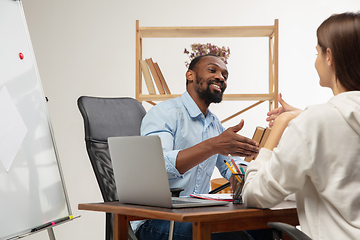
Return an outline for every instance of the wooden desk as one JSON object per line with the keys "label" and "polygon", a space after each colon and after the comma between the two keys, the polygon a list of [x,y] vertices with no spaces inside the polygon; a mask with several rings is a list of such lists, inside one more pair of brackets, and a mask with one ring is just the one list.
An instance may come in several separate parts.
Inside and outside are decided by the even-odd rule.
{"label": "wooden desk", "polygon": [[243,204],[230,204],[226,206],[173,209],[134,205],[126,204],[122,204],[118,202],[98,203],[78,204],[78,210],[84,210],[106,212],[113,213],[114,218],[113,227],[113,240],[128,240],[128,225],[129,221],[143,219],[156,219],[171,220],[181,222],[193,222],[193,239],[200,240],[211,240],[211,232],[223,232],[249,230],[268,228],[267,222],[276,221],[288,223],[292,225],[299,225],[295,204],[295,202],[285,201],[271,209],[246,209]]}

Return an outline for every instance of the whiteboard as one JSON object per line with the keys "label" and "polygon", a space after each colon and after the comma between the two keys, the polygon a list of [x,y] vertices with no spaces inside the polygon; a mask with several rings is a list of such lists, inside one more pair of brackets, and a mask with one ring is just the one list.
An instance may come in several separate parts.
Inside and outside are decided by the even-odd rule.
{"label": "whiteboard", "polygon": [[0,0],[0,240],[28,234],[31,230],[44,224],[72,215],[62,175],[46,104],[37,68],[21,2],[12,0]]}

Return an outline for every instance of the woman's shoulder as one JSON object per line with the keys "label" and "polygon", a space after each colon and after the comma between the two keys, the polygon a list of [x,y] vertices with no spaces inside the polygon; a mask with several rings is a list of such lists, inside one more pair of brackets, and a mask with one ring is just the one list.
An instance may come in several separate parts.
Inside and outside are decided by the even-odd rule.
{"label": "woman's shoulder", "polygon": [[322,104],[312,105],[307,107],[296,119],[294,119],[297,124],[308,126],[311,125],[317,125],[326,124],[327,120],[332,119],[336,119],[340,117],[342,117],[341,116],[334,106],[328,103],[324,103]]}
{"label": "woman's shoulder", "polygon": [[318,115],[322,116],[324,114],[332,114],[334,109],[334,108],[331,104],[327,103],[323,103],[321,104],[311,105],[305,108],[304,113],[308,114],[309,115]]}
{"label": "woman's shoulder", "polygon": [[332,97],[327,103],[318,104],[309,106],[305,109],[303,113],[299,115],[300,119],[310,119],[316,118],[325,119],[338,116],[341,117],[345,114],[342,112],[357,111],[360,105],[360,91],[353,91],[349,92],[342,93]]}

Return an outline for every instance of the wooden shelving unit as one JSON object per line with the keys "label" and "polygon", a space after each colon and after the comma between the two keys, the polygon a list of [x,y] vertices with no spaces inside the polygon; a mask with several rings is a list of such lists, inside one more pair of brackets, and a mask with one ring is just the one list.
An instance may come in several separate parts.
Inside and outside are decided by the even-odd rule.
{"label": "wooden shelving unit", "polygon": [[137,100],[141,102],[144,101],[154,105],[156,101],[161,101],[180,96],[179,94],[162,94],[151,95],[142,93],[142,74],[140,66],[140,61],[142,58],[142,42],[144,38],[212,38],[217,37],[222,38],[261,37],[265,37],[269,39],[269,89],[268,93],[262,94],[224,94],[223,99],[225,101],[257,101],[256,103],[238,112],[223,120],[222,122],[225,122],[250,109],[266,101],[269,101],[269,109],[278,108],[278,103],[277,99],[278,91],[278,19],[275,18],[274,25],[266,26],[235,26],[213,27],[140,27],[139,20],[136,21],[136,92],[135,96]]}

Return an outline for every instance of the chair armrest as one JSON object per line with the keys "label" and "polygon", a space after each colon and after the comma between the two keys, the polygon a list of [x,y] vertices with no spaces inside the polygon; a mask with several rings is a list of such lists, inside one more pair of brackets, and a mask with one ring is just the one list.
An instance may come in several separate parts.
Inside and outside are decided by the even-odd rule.
{"label": "chair armrest", "polygon": [[277,222],[268,222],[267,225],[273,228],[273,234],[274,240],[283,239],[283,234],[281,233],[285,233],[290,237],[295,240],[312,240],[306,234],[299,230],[295,227],[291,225],[285,223]]}
{"label": "chair armrest", "polygon": [[172,197],[179,197],[180,193],[180,192],[184,190],[183,188],[170,188],[170,191],[172,195]]}

